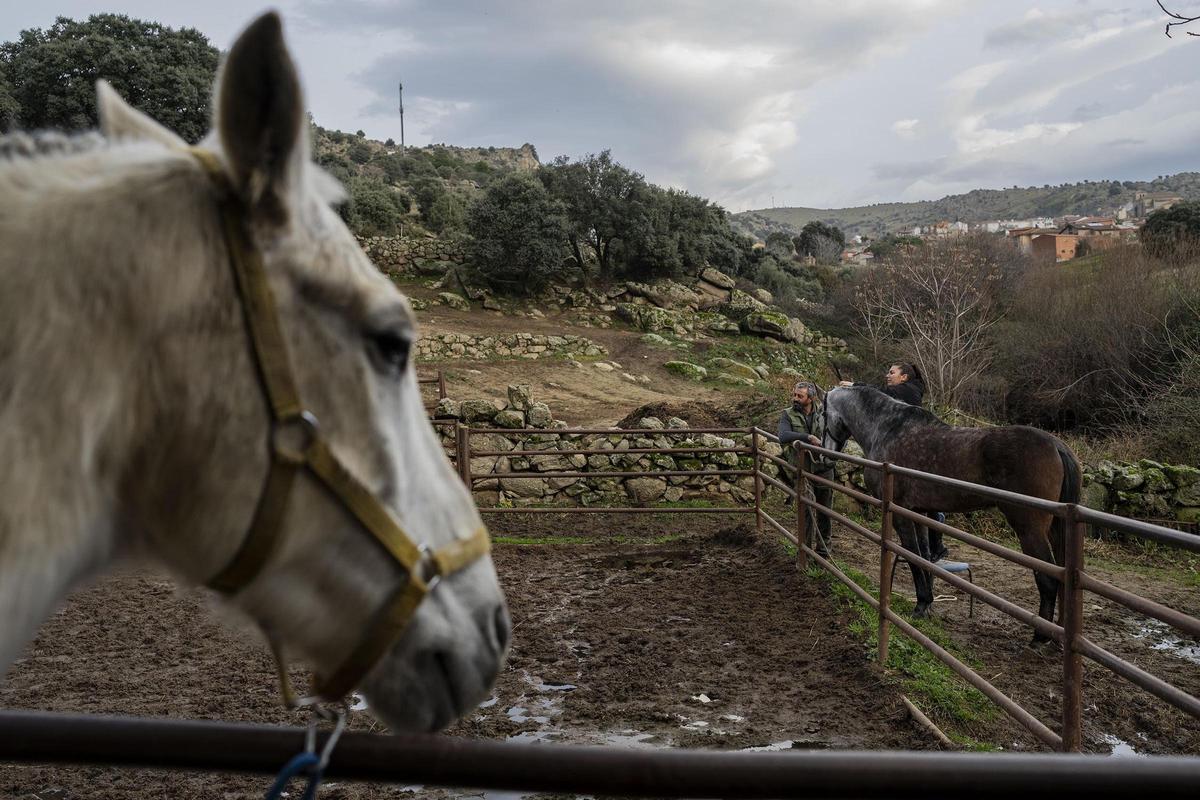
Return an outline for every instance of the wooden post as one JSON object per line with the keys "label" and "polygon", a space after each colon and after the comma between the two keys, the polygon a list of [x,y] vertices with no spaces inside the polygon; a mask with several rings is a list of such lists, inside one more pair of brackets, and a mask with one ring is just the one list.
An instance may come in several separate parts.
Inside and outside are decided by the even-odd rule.
{"label": "wooden post", "polygon": [[754,498],[756,529],[757,535],[761,537],[763,533],[762,504],[762,480],[760,476],[761,465],[756,428],[752,425],[749,429],[751,454],[753,466],[754,488],[753,487]]}
{"label": "wooden post", "polygon": [[456,464],[460,476],[469,491],[473,489],[471,477],[469,427],[460,422],[456,422]]}
{"label": "wooden post", "polygon": [[796,523],[798,547],[797,558],[798,569],[803,573],[807,568],[807,554],[804,547],[807,543],[807,528],[806,523],[809,511],[806,505],[806,481],[805,473],[809,465],[809,454],[807,450],[796,448],[798,465],[795,476],[796,506]]}
{"label": "wooden post", "polygon": [[894,520],[891,506],[894,498],[894,476],[889,462],[882,465],[881,494],[882,509],[879,593],[878,659],[881,666],[887,665],[888,657],[890,623],[887,616],[890,606],[890,598],[896,556],[883,545],[894,538]]}
{"label": "wooden post", "polygon": [[438,392],[439,400],[447,398],[447,392],[444,372],[442,370],[438,370],[437,374],[438,386]]}
{"label": "wooden post", "polygon": [[1086,524],[1078,519],[1077,505],[1069,506],[1065,524],[1065,553],[1062,615],[1061,620],[1064,631],[1063,661],[1062,750],[1066,752],[1080,752],[1082,740],[1082,692],[1083,688],[1082,659],[1076,644],[1083,631],[1083,602],[1080,575],[1084,566],[1084,553],[1083,548]]}

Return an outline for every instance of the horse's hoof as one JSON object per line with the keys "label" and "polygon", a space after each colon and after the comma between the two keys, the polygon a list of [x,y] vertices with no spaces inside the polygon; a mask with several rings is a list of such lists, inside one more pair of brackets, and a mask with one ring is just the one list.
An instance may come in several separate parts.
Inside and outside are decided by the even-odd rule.
{"label": "horse's hoof", "polygon": [[913,617],[918,618],[928,618],[930,615],[931,604],[919,604],[913,609]]}

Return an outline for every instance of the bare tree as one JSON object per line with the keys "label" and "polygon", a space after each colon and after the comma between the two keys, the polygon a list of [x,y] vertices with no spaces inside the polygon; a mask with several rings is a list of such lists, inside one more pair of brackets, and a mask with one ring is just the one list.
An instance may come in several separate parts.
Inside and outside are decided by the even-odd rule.
{"label": "bare tree", "polygon": [[[1200,20],[1200,15],[1189,17],[1168,10],[1160,0],[1156,0],[1161,10],[1169,17],[1176,21],[1166,23],[1164,34],[1171,39],[1171,28],[1178,26],[1184,26]],[[1200,36],[1200,34],[1190,31],[1184,31],[1190,36]]]}
{"label": "bare tree", "polygon": [[907,249],[873,269],[862,283],[855,299],[859,330],[873,346],[889,339],[896,341],[896,350],[920,369],[934,404],[956,407],[971,381],[980,375],[991,363],[992,349],[988,332],[1002,317],[1001,299],[1005,266],[989,248],[973,238],[965,237],[931,243],[925,247]]}

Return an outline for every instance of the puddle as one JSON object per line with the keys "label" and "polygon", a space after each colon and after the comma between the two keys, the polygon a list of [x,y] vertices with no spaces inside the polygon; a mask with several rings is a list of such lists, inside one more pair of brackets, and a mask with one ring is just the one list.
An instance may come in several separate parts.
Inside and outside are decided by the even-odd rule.
{"label": "puddle", "polygon": [[1149,642],[1152,649],[1167,652],[1172,655],[1200,666],[1200,645],[1183,638],[1171,627],[1160,621],[1151,619],[1136,623],[1135,637]]}
{"label": "puddle", "polygon": [[349,710],[355,712],[360,711],[364,711],[368,709],[368,703],[366,699],[362,694],[356,692],[351,695],[352,703],[349,708]]}
{"label": "puddle", "polygon": [[528,708],[521,706],[514,706],[507,709],[505,713],[512,722],[519,724],[529,722],[533,722],[542,725],[549,723],[550,716],[546,715],[541,715],[531,714]]}
{"label": "puddle", "polygon": [[526,731],[507,737],[505,741],[520,743],[525,743],[530,744],[558,739],[562,735],[560,731],[542,729],[533,731]]}
{"label": "puddle", "polygon": [[568,683],[548,682],[534,682],[527,677],[534,689],[541,692],[567,692],[572,691],[578,688],[576,685]]}
{"label": "puddle", "polygon": [[1137,752],[1132,745],[1116,736],[1111,734],[1105,734],[1101,736],[1101,741],[1111,747],[1110,755],[1119,757],[1126,756],[1143,757],[1143,754]]}
{"label": "puddle", "polygon": [[766,745],[743,748],[741,750],[744,752],[779,752],[793,749],[795,742],[794,740],[786,740],[778,742],[774,742]]}
{"label": "puddle", "polygon": [[489,708],[496,705],[499,700],[499,696],[495,695],[484,701],[479,704],[478,708]]}
{"label": "puddle", "polygon": [[657,738],[655,734],[639,732],[635,730],[627,730],[622,732],[604,734],[602,738],[603,744],[619,747],[635,749],[658,749],[659,745],[651,742]]}

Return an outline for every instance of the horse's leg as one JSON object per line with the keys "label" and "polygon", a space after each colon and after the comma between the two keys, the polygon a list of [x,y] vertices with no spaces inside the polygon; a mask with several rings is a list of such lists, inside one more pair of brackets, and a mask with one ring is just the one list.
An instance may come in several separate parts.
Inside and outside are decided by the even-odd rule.
{"label": "horse's leg", "polygon": [[[1028,508],[1005,506],[1000,509],[1016,533],[1024,553],[1044,561],[1058,565],[1062,565],[1062,555],[1061,548],[1051,548],[1050,529],[1053,516],[1047,513]],[[1036,571],[1034,577],[1039,593],[1039,616],[1053,623],[1056,602],[1061,582],[1057,579]],[[1049,642],[1049,637],[1035,631],[1033,635],[1033,643]]]}
{"label": "horse's leg", "polygon": [[[909,563],[917,599],[913,613],[914,617],[927,617],[933,601],[932,578],[922,567],[910,561]],[[928,540],[924,527],[915,525],[911,520],[896,518],[895,523],[903,547],[928,559]]]}

